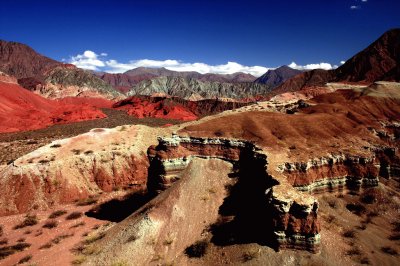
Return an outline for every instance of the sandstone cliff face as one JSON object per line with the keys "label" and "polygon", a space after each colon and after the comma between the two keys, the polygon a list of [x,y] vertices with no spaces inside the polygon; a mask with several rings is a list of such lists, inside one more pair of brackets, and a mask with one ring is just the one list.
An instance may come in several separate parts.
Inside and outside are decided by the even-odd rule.
{"label": "sandstone cliff face", "polygon": [[70,203],[78,199],[83,199],[91,195],[95,195],[102,191],[111,191],[115,189],[146,183],[148,162],[144,150],[150,145],[156,141],[155,131],[145,126],[125,126],[112,129],[94,129],[87,133],[73,138],[56,141],[18,159],[14,163],[2,168],[0,184],[4,191],[0,194],[1,210],[0,215],[4,215],[25,212],[35,209],[44,209],[62,203]]}
{"label": "sandstone cliff face", "polygon": [[[242,189],[250,187],[257,187],[264,191],[256,204],[265,204],[261,209],[267,212],[270,218],[263,223],[270,230],[258,232],[264,232],[264,237],[274,239],[274,244],[279,248],[294,248],[306,249],[314,252],[318,251],[320,240],[320,226],[318,216],[318,209],[319,205],[316,199],[309,194],[319,191],[341,189],[358,189],[362,187],[378,186],[379,178],[389,178],[399,172],[400,160],[396,148],[388,147],[377,148],[371,151],[371,156],[358,156],[341,154],[312,159],[306,162],[288,162],[280,165],[275,169],[268,170],[268,158],[266,153],[250,142],[232,139],[216,138],[183,137],[174,134],[171,138],[159,138],[159,146],[151,146],[148,150],[150,165],[147,185],[150,192],[158,193],[170,187],[181,178],[181,174],[194,158],[219,158],[233,163],[238,173],[237,184],[241,184]],[[247,197],[255,192],[247,190],[243,195]],[[242,185],[247,181],[247,185]]]}
{"label": "sandstone cliff face", "polygon": [[[317,251],[319,246],[319,223],[317,214],[318,208],[318,203],[312,196],[299,194],[285,179],[271,176],[268,172],[268,166],[267,155],[252,143],[233,139],[209,138],[200,138],[180,137],[174,134],[172,138],[159,138],[159,145],[150,147],[148,153],[150,160],[148,187],[150,192],[159,192],[169,187],[180,178],[180,174],[187,166],[193,158],[217,158],[229,161],[238,167],[239,176],[236,185],[246,190],[246,197],[261,188],[260,198],[254,204],[268,213],[261,213],[259,217],[271,217],[265,221],[264,228],[258,228],[265,239],[273,238],[272,245],[278,248],[287,247],[305,249],[312,251]],[[242,217],[243,210],[235,210],[241,214],[236,217]],[[247,215],[243,216],[252,217]]]}

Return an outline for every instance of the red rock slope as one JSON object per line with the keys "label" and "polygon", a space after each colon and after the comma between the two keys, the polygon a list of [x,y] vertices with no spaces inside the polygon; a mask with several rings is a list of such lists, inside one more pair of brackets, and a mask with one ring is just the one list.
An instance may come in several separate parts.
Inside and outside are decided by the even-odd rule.
{"label": "red rock slope", "polygon": [[196,120],[197,116],[187,108],[180,104],[174,102],[164,98],[137,97],[130,97],[126,99],[115,104],[113,107],[119,109],[126,110],[128,114],[139,118],[150,117],[181,120],[185,121]]}
{"label": "red rock slope", "polygon": [[[46,99],[27,90],[14,83],[12,78],[0,74],[0,132],[11,132],[25,130],[32,130],[60,123],[73,122],[101,118],[107,117],[105,114],[90,104],[91,99],[81,100],[76,104],[74,99],[69,99],[58,101]],[[98,105],[101,103],[95,99],[93,101]],[[103,100],[101,104],[106,104]]]}

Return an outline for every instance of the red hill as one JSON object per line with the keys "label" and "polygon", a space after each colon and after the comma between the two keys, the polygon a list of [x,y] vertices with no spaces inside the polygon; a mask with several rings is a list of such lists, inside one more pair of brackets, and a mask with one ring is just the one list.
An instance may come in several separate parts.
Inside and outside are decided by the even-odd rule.
{"label": "red hill", "polygon": [[23,88],[17,84],[1,81],[6,79],[0,80],[0,132],[11,132],[25,130],[31,130],[41,128],[55,124],[73,122],[107,117],[106,115],[98,109],[92,105],[104,106],[108,103],[97,99],[80,99],[76,103],[77,99],[65,99],[59,101],[46,99]]}

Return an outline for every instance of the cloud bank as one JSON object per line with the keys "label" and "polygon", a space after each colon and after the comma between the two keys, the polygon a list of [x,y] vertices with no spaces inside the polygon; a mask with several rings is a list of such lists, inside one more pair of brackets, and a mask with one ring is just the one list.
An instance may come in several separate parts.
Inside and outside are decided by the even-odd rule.
{"label": "cloud bank", "polygon": [[[224,74],[230,74],[240,72],[247,73],[258,77],[274,67],[254,66],[245,66],[235,62],[227,62],[226,64],[216,65],[209,65],[205,63],[195,62],[197,63],[188,63],[177,60],[170,59],[166,60],[154,60],[148,59],[132,60],[126,63],[122,63],[112,59],[107,59],[108,55],[107,53],[103,53],[97,54],[89,49],[80,54],[71,57],[67,60],[62,60],[75,65],[80,68],[96,71],[101,71],[111,73],[122,73],[135,68],[140,67],[159,68],[163,67],[170,70],[177,71],[195,71],[203,74],[207,73]],[[338,67],[329,63],[309,64],[302,66],[292,62],[289,67],[302,70],[307,70],[319,68],[324,69],[332,69]]]}
{"label": "cloud bank", "polygon": [[323,62],[315,64],[299,65],[298,65],[294,62],[288,65],[288,66],[294,69],[303,70],[307,70],[320,69],[329,70],[334,69],[338,67],[337,65],[332,65],[329,63],[325,63]]}

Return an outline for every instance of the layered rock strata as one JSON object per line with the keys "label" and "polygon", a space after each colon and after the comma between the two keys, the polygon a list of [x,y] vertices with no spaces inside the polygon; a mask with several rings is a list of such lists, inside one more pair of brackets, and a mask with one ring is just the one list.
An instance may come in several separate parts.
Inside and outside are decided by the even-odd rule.
{"label": "layered rock strata", "polygon": [[389,178],[393,176],[398,176],[399,163],[399,159],[396,155],[396,149],[391,147],[382,147],[373,150],[371,156],[355,156],[343,154],[333,154],[323,157],[311,159],[306,162],[285,163],[278,166],[278,171],[282,173],[287,179],[290,184],[300,191],[314,192],[315,191],[338,189],[346,187],[355,188],[377,186],[379,182],[379,177]]}
{"label": "layered rock strata", "polygon": [[[264,221],[265,217],[270,217],[259,229],[265,239],[256,239],[262,242],[273,237],[272,244],[279,249],[284,247],[306,249],[312,251],[318,251],[320,239],[319,231],[320,229],[318,217],[318,203],[312,196],[301,193],[296,190],[284,179],[274,177],[268,174],[268,168],[267,155],[251,142],[219,138],[203,138],[181,137],[174,135],[170,138],[159,138],[159,145],[149,147],[148,154],[150,162],[148,185],[149,191],[158,192],[170,187],[172,183],[179,179],[179,173],[185,169],[192,159],[196,157],[207,158],[219,158],[230,162],[238,167],[239,176],[235,186],[248,190],[246,194],[259,192],[261,187],[261,197],[254,196],[263,202],[259,208],[269,213],[258,213],[260,219]],[[240,219],[238,210],[236,219]],[[260,206],[260,201],[254,203]],[[247,211],[241,210],[241,214]],[[239,224],[244,222],[239,220]]]}

